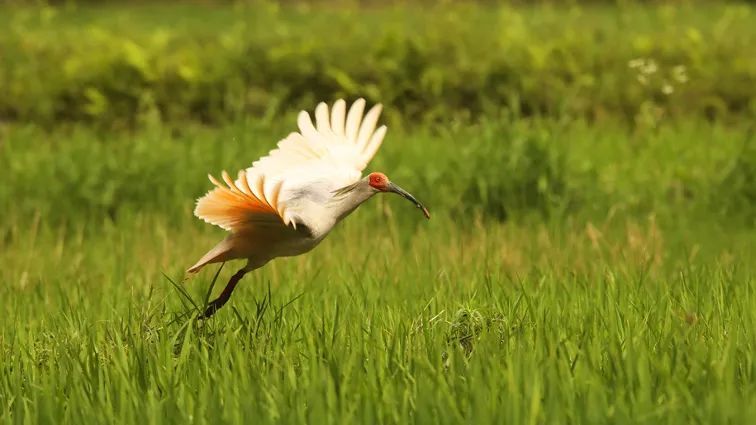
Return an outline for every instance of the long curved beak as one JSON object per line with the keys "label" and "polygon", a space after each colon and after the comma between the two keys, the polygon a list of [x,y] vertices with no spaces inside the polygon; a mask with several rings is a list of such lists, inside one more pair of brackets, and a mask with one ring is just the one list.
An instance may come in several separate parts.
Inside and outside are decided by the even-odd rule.
{"label": "long curved beak", "polygon": [[397,185],[389,181],[388,187],[386,191],[395,193],[405,198],[414,204],[417,208],[421,209],[424,215],[428,219],[430,219],[430,215],[426,207],[421,204],[414,196]]}

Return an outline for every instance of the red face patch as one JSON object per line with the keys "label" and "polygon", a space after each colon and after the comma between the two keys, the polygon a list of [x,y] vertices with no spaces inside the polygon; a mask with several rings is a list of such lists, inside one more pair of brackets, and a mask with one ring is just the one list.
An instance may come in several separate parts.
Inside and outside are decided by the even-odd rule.
{"label": "red face patch", "polygon": [[384,191],[387,189],[389,181],[387,177],[382,173],[378,172],[374,172],[369,175],[369,182],[370,186],[378,190]]}

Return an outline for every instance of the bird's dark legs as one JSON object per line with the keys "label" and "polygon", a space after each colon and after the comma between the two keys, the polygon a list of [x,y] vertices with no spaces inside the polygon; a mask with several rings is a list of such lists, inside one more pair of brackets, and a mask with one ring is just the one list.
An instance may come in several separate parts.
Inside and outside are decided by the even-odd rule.
{"label": "bird's dark legs", "polygon": [[228,301],[233,291],[240,280],[247,272],[244,267],[231,277],[228,283],[218,298],[209,303],[204,313],[200,318],[209,318]]}

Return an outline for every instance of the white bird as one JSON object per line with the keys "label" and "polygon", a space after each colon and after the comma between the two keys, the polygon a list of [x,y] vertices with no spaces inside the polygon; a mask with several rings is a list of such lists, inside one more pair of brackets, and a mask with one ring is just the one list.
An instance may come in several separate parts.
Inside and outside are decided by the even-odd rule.
{"label": "white bird", "polygon": [[293,132],[278,143],[278,147],[253,163],[251,167],[240,171],[234,181],[226,171],[222,172],[223,183],[209,175],[209,179],[216,187],[198,200],[194,213],[200,219],[229,231],[229,235],[203,256],[188,272],[196,273],[205,265],[237,259],[247,259],[246,265],[233,275],[219,297],[210,303],[203,315],[209,317],[225,304],[239,281],[246,273],[261,267],[274,258],[300,255],[309,251],[319,244],[338,223],[376,193],[391,192],[401,195],[422,210],[426,218],[430,218],[428,211],[415,197],[390,181],[383,173],[373,172],[362,179],[361,174],[382,143],[387,129],[385,125],[375,129],[382,108],[380,104],[374,106],[363,116],[365,105],[364,98],[354,102],[347,113],[345,100],[336,101],[330,111],[326,103],[320,103],[315,110],[315,126],[306,111],[300,111],[298,118],[299,132]]}

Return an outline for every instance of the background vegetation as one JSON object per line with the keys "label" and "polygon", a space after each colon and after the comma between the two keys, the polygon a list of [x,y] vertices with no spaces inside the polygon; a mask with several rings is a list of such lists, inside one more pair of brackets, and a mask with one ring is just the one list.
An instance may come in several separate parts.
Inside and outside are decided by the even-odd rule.
{"label": "background vegetation", "polygon": [[644,6],[632,3],[620,6],[501,6],[468,4],[424,7],[403,5],[365,9],[309,6],[244,5],[206,6],[141,4],[128,8],[110,6],[107,14],[99,8],[67,7],[12,10],[2,16],[0,84],[6,91],[0,100],[0,117],[48,124],[69,120],[108,124],[131,124],[145,115],[173,121],[232,122],[249,115],[273,117],[292,107],[305,108],[322,99],[362,96],[391,105],[391,121],[458,118],[469,119],[506,109],[520,115],[655,122],[664,117],[692,116],[722,120],[756,115],[756,62],[752,7],[740,4],[724,5],[708,2],[694,5],[667,4]]}
{"label": "background vegetation", "polygon": [[[0,420],[7,423],[178,422],[487,423],[744,423],[756,415],[756,281],[756,135],[756,11],[751,3],[631,2],[424,2],[309,2],[305,3],[17,4],[0,7],[0,191],[0,362]],[[205,174],[245,167],[293,129],[298,109],[312,110],[318,101],[361,97],[384,104],[389,137],[370,168],[383,171],[429,205],[433,218],[428,222],[397,198],[381,197],[364,205],[308,256],[279,260],[245,278],[232,303],[209,322],[196,322],[193,303],[203,303],[217,268],[184,282],[183,270],[224,234],[192,217],[193,200],[210,188]],[[239,265],[224,266],[215,292]]]}

